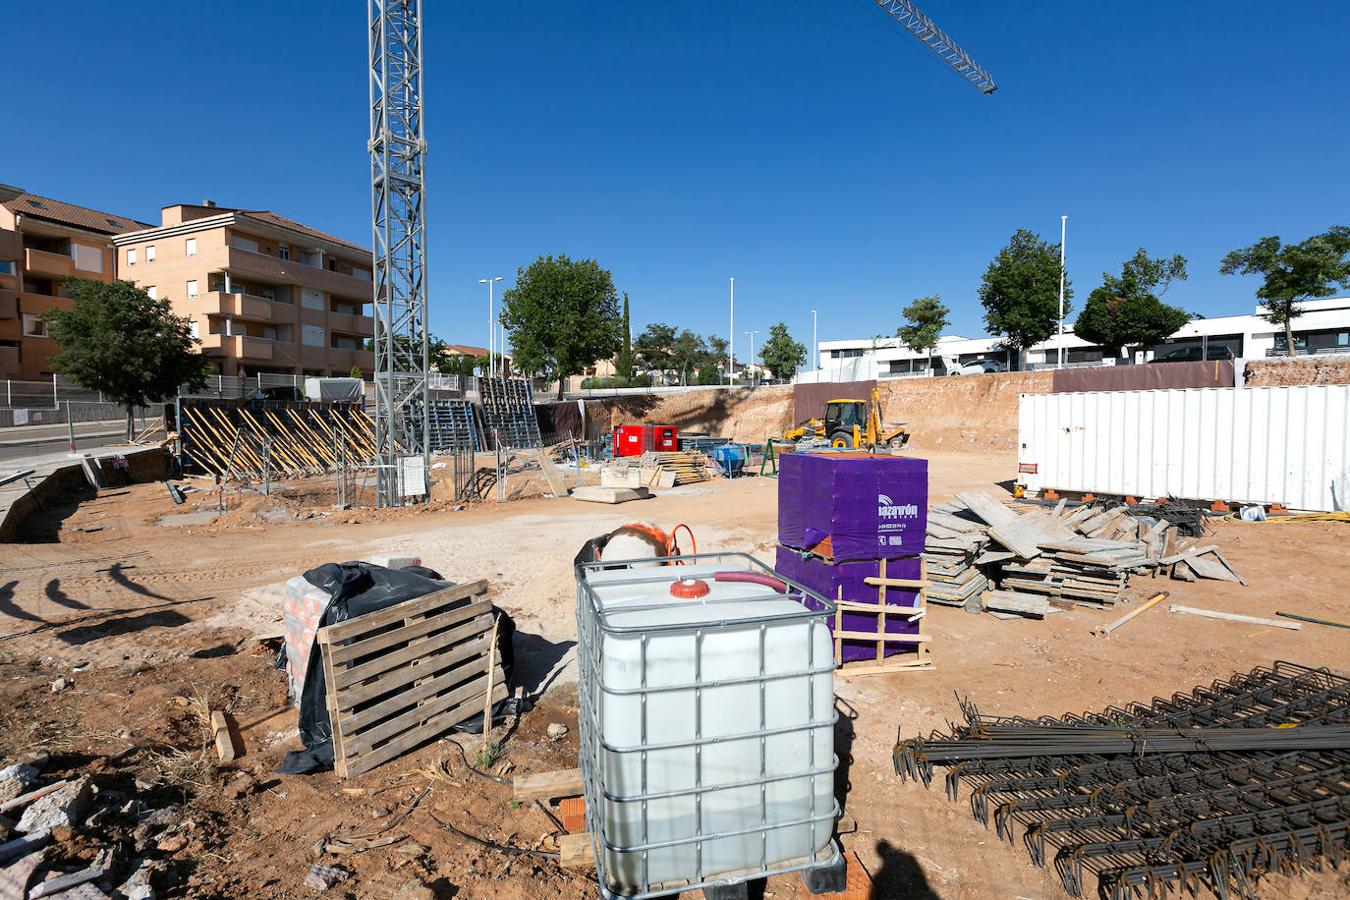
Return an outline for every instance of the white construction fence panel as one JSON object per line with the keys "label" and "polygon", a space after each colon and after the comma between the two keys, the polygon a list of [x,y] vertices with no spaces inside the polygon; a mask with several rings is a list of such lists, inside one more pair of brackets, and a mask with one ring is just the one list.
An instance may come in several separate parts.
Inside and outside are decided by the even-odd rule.
{"label": "white construction fence panel", "polygon": [[1030,491],[1047,489],[1149,498],[1171,496],[1192,500],[1269,504],[1280,503],[1291,509],[1330,511],[1346,509],[1350,480],[1350,385],[1067,393],[1043,395],[1022,394],[1019,406],[1018,481]]}

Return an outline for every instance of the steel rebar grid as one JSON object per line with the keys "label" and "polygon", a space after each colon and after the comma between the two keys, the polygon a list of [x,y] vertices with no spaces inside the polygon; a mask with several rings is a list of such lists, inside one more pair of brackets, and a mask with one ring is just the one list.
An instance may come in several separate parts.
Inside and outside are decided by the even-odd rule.
{"label": "steel rebar grid", "polygon": [[[990,760],[973,760],[948,766],[948,793],[953,797],[962,778],[977,784],[971,798],[974,814],[987,822],[990,799],[999,793],[1009,798],[995,805],[995,825],[1001,837],[1012,840],[1014,819],[1028,825],[1024,838],[1034,861],[1044,864],[1046,840],[1057,845],[1056,864],[1067,889],[1081,892],[1083,868],[1097,871],[1103,897],[1159,896],[1175,883],[1188,890],[1201,882],[1221,896],[1249,896],[1255,879],[1264,871],[1305,867],[1324,857],[1337,859],[1345,847],[1345,825],[1350,816],[1350,753],[1345,748],[1281,753],[1273,751],[1184,752],[1140,757],[1065,753],[1063,746],[1050,746],[1046,754]],[[1341,725],[1350,720],[1350,680],[1308,667],[1278,662],[1273,669],[1260,668],[1171,698],[1091,714],[1035,719],[981,716],[971,704],[963,704],[966,726],[952,726],[952,736],[934,733],[926,741],[970,740],[1040,728],[1059,741],[1062,733],[1140,730],[1146,727],[1244,729],[1295,732],[1306,726]],[[897,743],[897,773],[930,782],[932,765],[945,762],[920,758],[924,741]]]}

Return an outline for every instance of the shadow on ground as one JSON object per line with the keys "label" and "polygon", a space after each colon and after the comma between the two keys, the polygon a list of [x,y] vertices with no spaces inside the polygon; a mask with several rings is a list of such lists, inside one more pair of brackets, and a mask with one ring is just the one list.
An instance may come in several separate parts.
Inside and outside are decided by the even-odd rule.
{"label": "shadow on ground", "polygon": [[541,636],[517,631],[514,637],[515,659],[515,670],[512,678],[524,691],[527,697],[539,697],[559,675],[566,665],[574,665],[576,661],[570,660],[564,665],[560,665],[577,642],[569,640],[551,642]]}

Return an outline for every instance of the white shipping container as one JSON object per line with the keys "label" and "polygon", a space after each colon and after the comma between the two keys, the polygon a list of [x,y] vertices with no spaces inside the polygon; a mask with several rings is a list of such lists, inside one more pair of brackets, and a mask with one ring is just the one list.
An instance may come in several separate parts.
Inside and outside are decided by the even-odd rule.
{"label": "white shipping container", "polygon": [[1018,480],[1031,492],[1049,489],[1151,498],[1170,496],[1192,500],[1221,500],[1261,504],[1280,503],[1291,509],[1329,511],[1345,509],[1350,482],[1350,385],[1067,393],[1044,395],[1022,394],[1019,405]]}

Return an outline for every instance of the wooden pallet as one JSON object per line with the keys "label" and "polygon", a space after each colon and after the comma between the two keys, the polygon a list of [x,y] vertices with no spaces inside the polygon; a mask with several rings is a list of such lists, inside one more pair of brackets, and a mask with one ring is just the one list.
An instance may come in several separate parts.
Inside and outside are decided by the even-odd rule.
{"label": "wooden pallet", "polygon": [[[865,583],[877,587],[878,595],[876,604],[843,600],[841,586],[836,602],[834,637],[836,665],[840,667],[840,674],[846,676],[928,669],[934,668],[930,645],[931,637],[926,628],[927,590],[929,586],[926,561],[920,560],[920,576],[918,580],[889,578],[886,572],[887,561],[883,559],[880,563],[879,576],[865,579]],[[874,663],[855,662],[845,665],[842,661],[843,640],[875,643],[876,659]],[[845,612],[861,612],[877,615],[876,633],[847,631],[843,629],[842,617]],[[919,623],[919,633],[911,635],[893,635],[885,632],[888,616],[901,616]],[[896,605],[888,602],[887,593],[888,588],[918,589],[917,605]],[[915,644],[916,653],[912,656],[885,657],[886,644]]]}
{"label": "wooden pallet", "polygon": [[[345,779],[373,768],[449,731],[453,726],[482,711],[487,687],[488,650],[493,623],[492,604],[485,596],[487,583],[482,580],[446,589],[320,629],[317,634],[325,676],[337,774]],[[498,665],[492,680],[494,701],[506,698],[508,690]]]}

